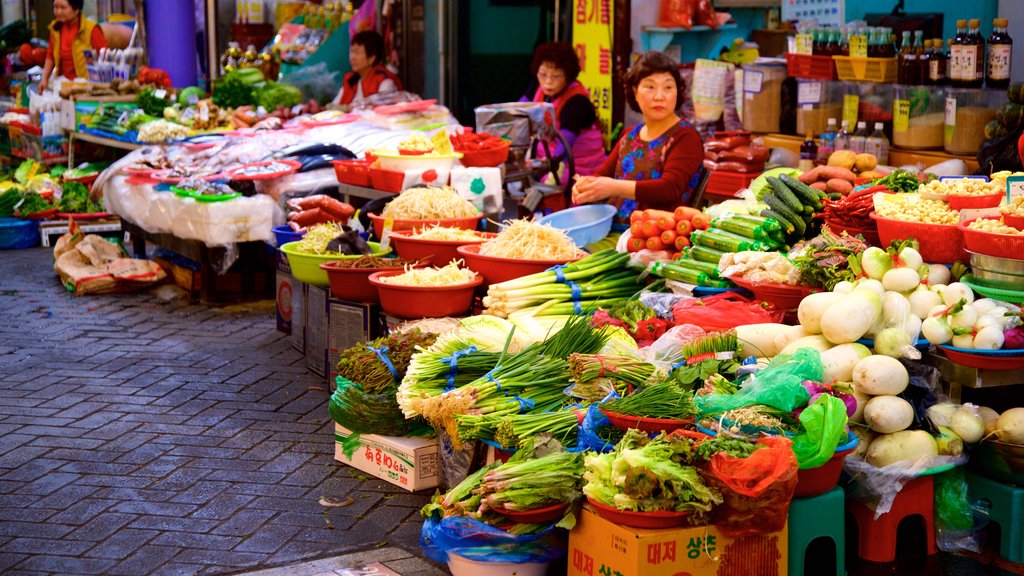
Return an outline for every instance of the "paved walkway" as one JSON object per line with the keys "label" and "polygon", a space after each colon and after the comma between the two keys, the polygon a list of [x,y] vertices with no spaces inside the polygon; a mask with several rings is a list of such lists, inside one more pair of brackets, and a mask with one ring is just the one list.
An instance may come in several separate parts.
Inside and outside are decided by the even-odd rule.
{"label": "paved walkway", "polygon": [[[387,547],[387,557],[401,559],[401,574],[409,576],[441,573],[418,558],[418,509],[429,497],[412,495],[333,461],[333,439],[323,383],[306,371],[302,358],[275,329],[271,309],[215,308],[160,300],[150,294],[75,297],[63,291],[52,271],[48,249],[0,252],[0,574],[222,574],[254,570]],[[322,496],[353,500],[350,506],[324,509],[318,502]]]}

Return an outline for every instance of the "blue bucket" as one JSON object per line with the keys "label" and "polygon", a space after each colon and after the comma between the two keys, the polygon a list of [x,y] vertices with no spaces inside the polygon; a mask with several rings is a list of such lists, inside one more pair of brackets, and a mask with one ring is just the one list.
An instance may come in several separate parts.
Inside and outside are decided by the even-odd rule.
{"label": "blue bucket", "polygon": [[606,204],[597,204],[575,207],[560,211],[541,218],[537,223],[546,224],[562,230],[580,247],[591,245],[605,238],[611,230],[612,220],[616,211],[616,207]]}
{"label": "blue bucket", "polygon": [[38,246],[40,242],[40,233],[38,221],[30,220],[23,220],[18,218],[8,217],[4,217],[0,219],[0,249],[23,249]]}
{"label": "blue bucket", "polygon": [[304,233],[295,232],[289,225],[285,225],[281,226],[277,226],[272,228],[275,237],[277,248],[287,243],[299,241],[303,237]]}

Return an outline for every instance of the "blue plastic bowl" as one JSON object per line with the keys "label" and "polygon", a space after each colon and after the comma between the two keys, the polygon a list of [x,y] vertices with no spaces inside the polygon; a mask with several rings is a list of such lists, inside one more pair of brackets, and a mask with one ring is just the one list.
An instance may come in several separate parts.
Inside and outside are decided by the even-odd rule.
{"label": "blue plastic bowl", "polygon": [[289,225],[285,225],[281,226],[278,226],[271,228],[275,236],[276,244],[279,247],[287,243],[299,241],[303,237],[304,233],[295,232]]}
{"label": "blue plastic bowl", "polygon": [[40,242],[40,235],[39,222],[32,220],[26,220],[10,217],[0,218],[0,249],[23,249],[38,246]]}
{"label": "blue plastic bowl", "polygon": [[538,220],[542,224],[549,224],[553,227],[563,230],[574,242],[577,246],[582,247],[595,243],[607,236],[610,231],[613,217],[616,212],[616,207],[605,204],[597,204],[575,207],[553,213]]}

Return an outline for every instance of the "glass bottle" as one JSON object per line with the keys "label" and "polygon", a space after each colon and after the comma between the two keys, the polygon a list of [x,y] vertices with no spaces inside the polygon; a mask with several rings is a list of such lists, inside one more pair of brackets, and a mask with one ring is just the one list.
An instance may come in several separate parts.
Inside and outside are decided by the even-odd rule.
{"label": "glass bottle", "polygon": [[829,118],[827,122],[827,127],[820,137],[820,144],[818,148],[817,161],[818,164],[826,164],[829,156],[836,150],[837,124],[835,118]]}
{"label": "glass bottle", "polygon": [[948,74],[951,85],[955,87],[965,87],[965,61],[967,48],[965,44],[965,40],[967,35],[967,20],[960,19],[956,21],[957,29],[956,34],[949,44],[950,50],[950,63]]}
{"label": "glass bottle", "polygon": [[911,31],[902,31],[902,39],[898,62],[897,75],[899,84],[908,85],[913,83],[910,78],[912,61],[915,57],[911,40]]}
{"label": "glass bottle", "polygon": [[993,32],[989,39],[987,61],[986,85],[990,88],[1008,88],[1010,81],[1011,60],[1012,52],[1012,40],[1007,32],[1008,20],[1003,18],[996,18],[993,24]]}
{"label": "glass bottle", "polygon": [[864,152],[874,155],[879,163],[883,165],[888,163],[889,141],[885,135],[883,123],[876,122],[872,133],[866,137],[864,145]]}
{"label": "glass bottle", "polygon": [[865,143],[868,133],[865,121],[857,121],[856,130],[849,138],[849,150],[859,153],[865,152]]}
{"label": "glass bottle", "polygon": [[839,55],[845,56],[849,56],[850,52],[849,43],[850,32],[849,27],[843,26],[840,31],[840,44]]}
{"label": "glass bottle", "polygon": [[800,148],[799,169],[805,171],[813,169],[816,160],[818,156],[818,147],[815,142],[813,132],[809,131],[806,134],[805,139]]}
{"label": "glass bottle", "polygon": [[841,128],[836,135],[834,149],[837,150],[850,150],[850,140],[849,121],[845,119],[841,123]]}
{"label": "glass bottle", "polygon": [[965,41],[966,46],[963,73],[963,79],[967,88],[981,88],[985,77],[985,41],[980,32],[980,21],[972,18],[969,22],[969,31]]}
{"label": "glass bottle", "polygon": [[934,85],[942,85],[946,83],[946,69],[947,65],[943,43],[941,39],[937,38],[931,41],[932,49],[929,61],[929,71],[928,76],[929,84]]}
{"label": "glass bottle", "polygon": [[886,31],[884,53],[884,57],[891,58],[896,56],[896,38],[895,34],[891,28],[887,28]]}
{"label": "glass bottle", "polygon": [[912,72],[912,83],[915,85],[924,85],[927,77],[928,67],[923,41],[923,30],[916,30],[914,33],[914,42],[912,47],[914,58]]}

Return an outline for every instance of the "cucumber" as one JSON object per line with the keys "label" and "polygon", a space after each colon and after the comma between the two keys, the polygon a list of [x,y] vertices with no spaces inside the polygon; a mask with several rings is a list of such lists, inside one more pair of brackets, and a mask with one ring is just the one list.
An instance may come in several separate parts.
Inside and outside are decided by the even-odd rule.
{"label": "cucumber", "polygon": [[795,225],[795,220],[800,219],[800,209],[795,212],[788,207],[783,201],[773,194],[766,194],[762,199],[770,208],[779,214],[783,215],[789,222]]}
{"label": "cucumber", "polygon": [[712,221],[711,225],[716,228],[737,234],[749,238],[756,240],[763,240],[768,238],[768,232],[760,225],[756,225],[752,223],[736,219],[726,216],[727,217],[718,218]]}
{"label": "cucumber", "polygon": [[782,231],[786,234],[793,234],[795,231],[795,226],[786,218],[782,215],[769,208],[763,210],[761,214],[766,217],[779,223]]}
{"label": "cucumber", "polygon": [[691,235],[691,240],[695,245],[702,246],[725,252],[735,252],[749,250],[761,250],[762,243],[721,231],[713,229],[708,230],[700,230],[694,231]]}
{"label": "cucumber", "polygon": [[748,222],[762,227],[771,232],[777,232],[781,231],[782,227],[778,221],[773,219],[762,216],[742,215],[735,214],[730,216],[738,220]]}
{"label": "cucumber", "polygon": [[828,195],[828,199],[829,199],[833,201],[838,201],[842,199],[842,195],[839,193],[832,193]]}
{"label": "cucumber", "polygon": [[688,259],[715,264],[717,264],[725,253],[715,249],[704,246],[695,245],[688,248],[685,255]]}
{"label": "cucumber", "polygon": [[821,200],[817,194],[815,189],[801,182],[797,179],[787,174],[782,174],[779,179],[788,186],[791,191],[805,204],[820,208]]}
{"label": "cucumber", "polygon": [[702,272],[707,275],[709,279],[715,280],[721,278],[716,264],[694,260],[680,260],[674,263],[685,269],[691,269],[698,272]]}
{"label": "cucumber", "polygon": [[691,268],[685,268],[680,265],[660,262],[655,262],[651,268],[651,273],[660,277],[687,283],[700,286],[708,286],[712,281],[707,274]]}
{"label": "cucumber", "polygon": [[768,177],[768,181],[778,198],[782,201],[795,213],[799,213],[804,205],[800,202],[788,187],[780,179],[773,177]]}

